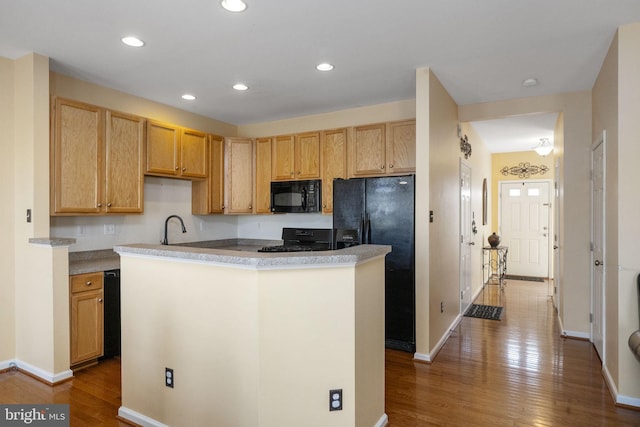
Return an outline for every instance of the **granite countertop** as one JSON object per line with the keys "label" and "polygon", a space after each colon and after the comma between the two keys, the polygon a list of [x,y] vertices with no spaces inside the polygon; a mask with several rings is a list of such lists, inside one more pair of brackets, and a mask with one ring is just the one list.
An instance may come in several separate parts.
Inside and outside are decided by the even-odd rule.
{"label": "granite countertop", "polygon": [[307,252],[262,253],[257,251],[255,245],[238,243],[234,245],[219,246],[215,247],[189,246],[182,244],[169,246],[146,244],[137,244],[117,246],[113,249],[122,256],[136,256],[168,258],[174,258],[178,260],[192,261],[233,266],[240,268],[267,269],[290,268],[294,266],[301,267],[352,265],[373,258],[385,255],[391,251],[391,246],[383,245],[362,245],[338,250]]}
{"label": "granite countertop", "polygon": [[69,275],[73,275],[118,269],[120,268],[120,258],[118,254],[111,249],[101,250],[77,252],[69,252]]}

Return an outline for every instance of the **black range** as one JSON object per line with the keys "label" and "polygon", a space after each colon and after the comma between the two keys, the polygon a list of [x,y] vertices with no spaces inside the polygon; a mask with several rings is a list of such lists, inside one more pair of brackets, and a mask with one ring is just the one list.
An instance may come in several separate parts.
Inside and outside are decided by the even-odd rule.
{"label": "black range", "polygon": [[290,252],[313,251],[324,251],[332,249],[333,235],[332,229],[298,228],[283,228],[282,234],[283,245],[267,246],[257,251],[260,252]]}

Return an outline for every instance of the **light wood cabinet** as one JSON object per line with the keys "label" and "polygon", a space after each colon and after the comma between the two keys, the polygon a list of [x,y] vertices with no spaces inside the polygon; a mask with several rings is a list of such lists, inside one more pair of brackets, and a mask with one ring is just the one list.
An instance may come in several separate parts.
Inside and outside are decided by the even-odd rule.
{"label": "light wood cabinet", "polygon": [[278,136],[273,138],[272,143],[272,181],[317,179],[320,178],[320,132],[309,132],[293,135]]}
{"label": "light wood cabinet", "polygon": [[103,328],[104,316],[103,293],[103,272],[91,273],[70,276],[70,362],[72,366],[93,363],[99,357],[103,355]]}
{"label": "light wood cabinet", "polygon": [[196,215],[217,214],[223,214],[225,209],[224,202],[224,189],[225,181],[224,160],[225,146],[224,137],[215,135],[209,135],[209,176],[207,180],[192,182],[192,213]]}
{"label": "light wood cabinet", "polygon": [[190,179],[206,179],[208,172],[208,138],[206,133],[150,120],[147,122],[146,161],[145,174],[150,175]]}
{"label": "light wood cabinet", "polygon": [[333,180],[337,178],[345,179],[347,176],[347,158],[348,130],[345,128],[332,130],[323,131],[321,135],[321,140],[322,154],[321,159],[322,169],[322,213],[333,213]]}
{"label": "light wood cabinet", "polygon": [[224,199],[225,213],[230,214],[253,213],[253,199],[254,177],[254,141],[249,138],[229,137],[225,139],[225,182]]}
{"label": "light wood cabinet", "polygon": [[416,169],[416,130],[415,119],[408,121],[386,123],[386,146],[387,174],[397,174],[414,173]]}
{"label": "light wood cabinet", "polygon": [[415,172],[415,120],[385,123],[354,127],[352,139],[349,145],[349,177],[392,175],[411,173]]}
{"label": "light wood cabinet", "polygon": [[51,175],[51,215],[65,215],[143,213],[143,174],[142,170],[144,131],[144,118],[103,109],[92,105],[60,98],[56,98],[52,104]]}
{"label": "light wood cabinet", "polygon": [[255,176],[255,213],[271,213],[271,189],[272,155],[272,142],[271,138],[257,138],[255,144],[255,150],[256,156],[255,167],[256,171]]}

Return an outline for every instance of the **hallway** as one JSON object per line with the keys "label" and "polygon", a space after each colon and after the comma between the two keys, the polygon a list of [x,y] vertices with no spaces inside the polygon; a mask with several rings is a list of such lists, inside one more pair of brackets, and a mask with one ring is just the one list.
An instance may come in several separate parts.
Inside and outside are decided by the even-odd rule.
{"label": "hallway", "polygon": [[496,285],[486,286],[475,302],[481,304],[501,305],[505,307],[500,321],[465,317],[442,348],[432,364],[414,362],[410,354],[387,349],[386,364],[386,412],[389,417],[389,427],[468,426],[640,426],[640,411],[616,407],[603,379],[600,361],[590,342],[561,338],[556,312],[548,295],[548,283],[508,280],[501,296]]}

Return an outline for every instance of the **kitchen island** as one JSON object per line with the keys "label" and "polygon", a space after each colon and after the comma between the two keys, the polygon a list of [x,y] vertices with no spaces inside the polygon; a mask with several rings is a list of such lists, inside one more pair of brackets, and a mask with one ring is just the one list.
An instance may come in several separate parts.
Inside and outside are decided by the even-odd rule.
{"label": "kitchen island", "polygon": [[[384,426],[388,420],[384,410],[384,259],[390,246],[364,245],[334,251],[279,253],[259,253],[237,245],[233,248],[211,248],[138,244],[114,247],[120,258],[122,281],[122,405],[118,415],[143,426],[188,426],[281,427]],[[330,412],[329,390],[342,390],[342,409]],[[165,368],[173,369],[170,388],[165,383]]]}

